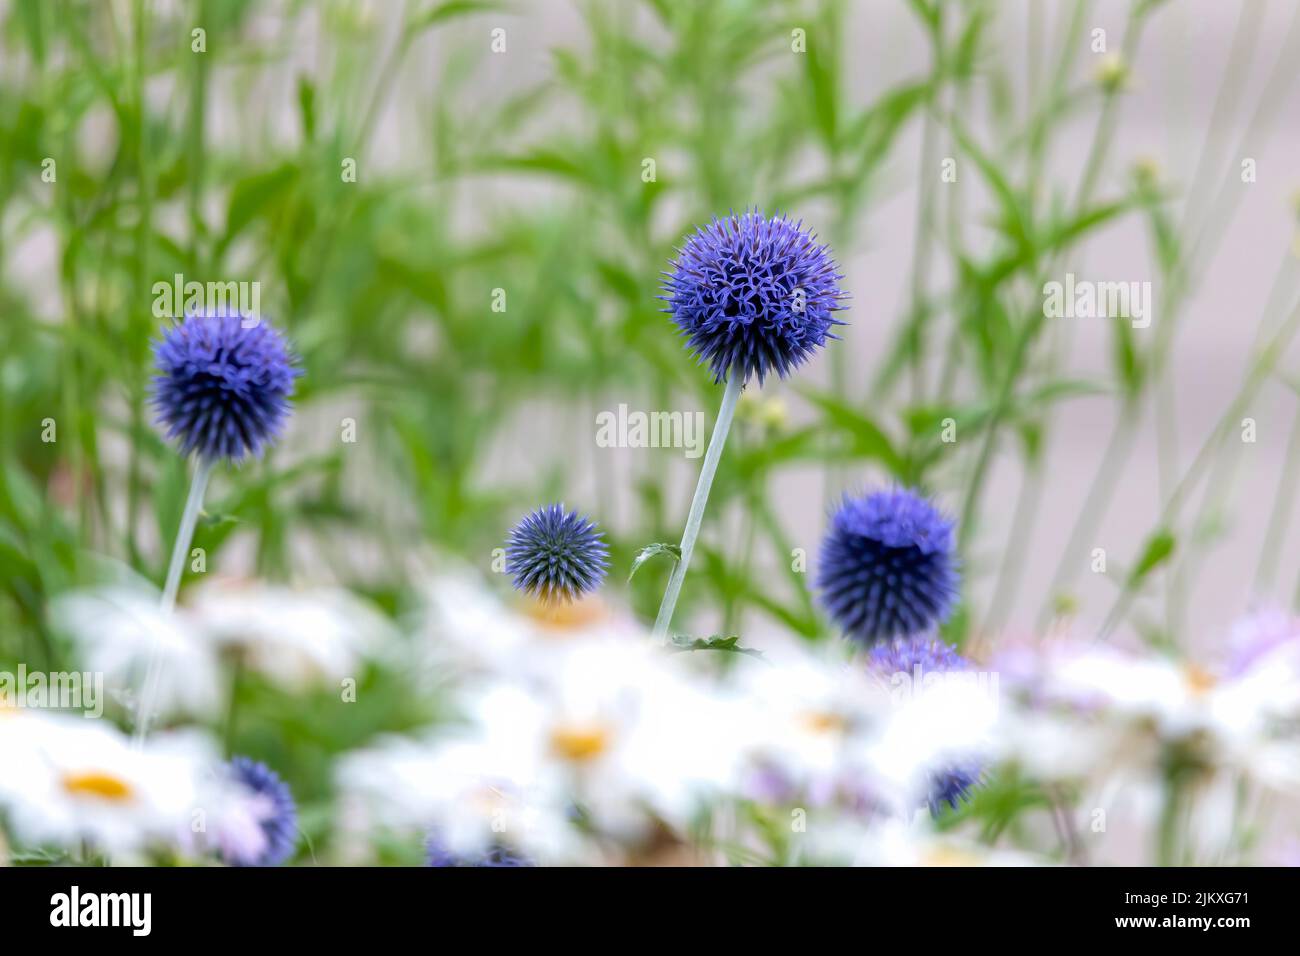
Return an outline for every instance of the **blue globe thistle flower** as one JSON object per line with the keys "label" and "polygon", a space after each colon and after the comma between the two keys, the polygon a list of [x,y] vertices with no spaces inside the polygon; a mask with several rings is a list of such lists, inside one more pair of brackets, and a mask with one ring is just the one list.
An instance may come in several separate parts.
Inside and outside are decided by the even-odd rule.
{"label": "blue globe thistle flower", "polygon": [[818,584],[825,607],[849,638],[867,644],[920,632],[946,619],[957,592],[958,576],[953,555],[952,522],[921,496],[905,488],[875,492],[859,499],[847,497],[832,518],[829,530],[821,545]]}
{"label": "blue globe thistle flower", "polygon": [[831,327],[844,324],[832,316],[845,294],[839,289],[840,276],[826,246],[818,244],[814,235],[783,216],[768,218],[756,211],[715,220],[689,236],[665,275],[663,299],[694,356],[711,367],[715,383],[724,383],[732,373],[740,376],[742,383],[755,374],[761,384],[771,371],[783,378],[834,337]]}
{"label": "blue globe thistle flower", "polygon": [[538,509],[523,518],[509,533],[506,550],[506,571],[512,576],[515,587],[548,603],[569,601],[600,586],[607,574],[609,553],[601,533],[593,522],[574,511],[566,511],[562,504],[553,504]]}
{"label": "blue globe thistle flower", "polygon": [[[954,646],[926,635],[914,635],[878,644],[872,648],[866,660],[868,670],[879,677],[887,678],[897,674],[915,675],[919,668],[922,681],[926,674],[968,670],[972,663],[960,654]],[[962,802],[969,799],[971,792],[981,781],[983,769],[981,761],[972,755],[948,763],[929,772],[924,801],[934,818],[938,818],[946,807],[956,811]]]}
{"label": "blue globe thistle flower", "polygon": [[482,854],[476,857],[468,857],[458,856],[450,850],[437,834],[431,833],[426,840],[426,866],[435,868],[454,867],[499,868],[532,867],[534,864],[526,858],[513,852],[503,845],[495,844]]}
{"label": "blue globe thistle flower", "polygon": [[242,315],[225,312],[189,316],[166,331],[154,348],[157,374],[153,381],[153,404],[169,438],[178,440],[183,454],[194,452],[205,458],[238,461],[250,455],[255,456],[279,434],[289,414],[294,381],[299,372],[283,336],[263,321],[247,326]]}
{"label": "blue globe thistle flower", "polygon": [[244,756],[236,756],[230,761],[229,768],[236,781],[250,793],[262,838],[257,847],[250,845],[236,846],[229,842],[222,844],[222,857],[228,864],[238,866],[274,866],[283,863],[292,853],[296,843],[297,825],[297,809],[289,788],[276,773],[263,764]]}

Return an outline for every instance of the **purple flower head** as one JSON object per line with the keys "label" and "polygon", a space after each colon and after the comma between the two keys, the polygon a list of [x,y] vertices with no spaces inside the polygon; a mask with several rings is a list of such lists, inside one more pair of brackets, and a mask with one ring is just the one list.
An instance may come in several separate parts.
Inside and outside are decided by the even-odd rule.
{"label": "purple flower head", "polygon": [[838,286],[840,276],[826,246],[817,244],[815,236],[782,215],[769,219],[757,211],[716,219],[689,236],[665,275],[663,300],[697,360],[710,366],[715,382],[725,382],[733,372],[743,381],[756,374],[760,385],[771,371],[783,378],[834,337],[831,327],[844,324],[833,317],[845,295]]}
{"label": "purple flower head", "polygon": [[1252,668],[1262,660],[1289,645],[1300,654],[1300,620],[1290,613],[1278,607],[1266,606],[1238,619],[1232,626],[1228,644],[1229,650],[1227,665],[1228,672],[1233,675],[1239,675]]}
{"label": "purple flower head", "polygon": [[933,818],[938,819],[946,809],[958,810],[963,802],[969,800],[973,789],[981,783],[982,769],[980,763],[974,759],[954,763],[931,773],[928,790],[925,801]]}
{"label": "purple flower head", "polygon": [[249,816],[254,825],[251,833],[241,833],[236,840],[233,833],[219,843],[221,855],[226,863],[236,866],[274,866],[283,863],[292,853],[296,843],[297,825],[296,806],[288,787],[276,773],[263,764],[246,757],[238,756],[230,760],[229,769],[235,781],[245,793],[249,804]]}
{"label": "purple flower head", "polygon": [[868,669],[877,676],[886,677],[901,673],[912,674],[918,668],[924,673],[964,670],[970,666],[970,662],[959,654],[955,647],[939,639],[922,635],[917,635],[907,638],[896,638],[873,646],[867,658]]}
{"label": "purple flower head", "polygon": [[920,633],[946,619],[957,593],[958,578],[953,553],[953,524],[926,499],[906,488],[875,492],[860,498],[847,497],[833,516],[820,550],[818,584],[824,605],[849,638],[867,645],[892,638]]}
{"label": "purple flower head", "polygon": [[268,324],[224,312],[189,316],[166,331],[154,348],[157,373],[153,381],[152,402],[169,438],[177,440],[183,453],[195,452],[204,458],[238,460],[257,455],[278,436],[289,414],[295,376],[299,374],[284,338]]}
{"label": "purple flower head", "polygon": [[565,508],[562,504],[553,504],[538,509],[523,518],[509,533],[506,550],[506,571],[512,576],[515,587],[547,603],[566,602],[600,587],[607,573],[609,553],[598,527],[587,518]]}
{"label": "purple flower head", "polygon": [[494,845],[485,852],[475,857],[465,857],[454,854],[436,833],[431,833],[426,840],[426,866],[435,868],[456,867],[498,868],[530,867],[534,864],[524,857],[514,853],[504,846],[499,844]]}

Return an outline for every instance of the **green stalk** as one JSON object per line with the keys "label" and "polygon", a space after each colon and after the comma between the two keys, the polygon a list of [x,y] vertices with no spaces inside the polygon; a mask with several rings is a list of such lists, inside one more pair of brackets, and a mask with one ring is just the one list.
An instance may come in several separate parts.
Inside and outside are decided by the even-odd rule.
{"label": "green stalk", "polygon": [[[214,459],[199,457],[173,548],[161,603],[162,610],[169,615],[174,611],[185,562],[194,533],[206,489],[215,463]],[[150,649],[145,679],[137,710],[133,743],[138,748],[143,744],[148,732],[148,726],[156,701],[162,667],[156,635]]]}
{"label": "green stalk", "polygon": [[1256,571],[1252,591],[1257,598],[1267,596],[1272,590],[1275,580],[1278,560],[1291,518],[1293,497],[1291,493],[1300,475],[1300,409],[1294,419],[1286,450],[1283,467],[1280,473],[1264,541]]}
{"label": "green stalk", "polygon": [[[1298,303],[1276,334],[1259,353],[1254,361],[1240,390],[1200,449],[1162,510],[1157,527],[1170,528],[1179,514],[1185,500],[1196,487],[1202,471],[1211,463],[1213,455],[1262,387],[1272,374],[1277,363],[1289,347],[1300,328],[1300,303]],[[1107,638],[1125,615],[1134,595],[1135,582],[1130,581],[1124,587],[1107,616],[1098,637]]]}
{"label": "green stalk", "polygon": [[721,405],[694,494],[680,548],[680,557],[672,572],[654,627],[654,636],[658,641],[666,639],[673,614],[700,529],[707,500],[743,385],[742,377],[733,371],[726,384]]}

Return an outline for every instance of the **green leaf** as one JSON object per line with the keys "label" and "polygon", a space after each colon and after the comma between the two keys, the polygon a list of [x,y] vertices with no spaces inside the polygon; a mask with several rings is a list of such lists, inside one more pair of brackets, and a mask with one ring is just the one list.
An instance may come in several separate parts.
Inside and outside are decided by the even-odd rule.
{"label": "green leaf", "polygon": [[962,149],[971,159],[998,202],[1000,211],[999,228],[1015,244],[1019,262],[1032,260],[1033,250],[1028,212],[1022,199],[1015,191],[1004,173],[1004,165],[985,152],[967,132],[959,122],[953,121],[952,134]]}
{"label": "green leaf", "polygon": [[220,512],[210,513],[203,511],[200,516],[198,522],[199,527],[208,527],[215,528],[227,525],[241,523],[242,519],[233,514]]}
{"label": "green leaf", "polygon": [[687,635],[674,635],[671,640],[669,648],[670,652],[678,652],[704,650],[714,650],[718,651],[743,654],[763,659],[762,653],[754,649],[739,646],[739,636],[714,636],[707,638],[692,638]]}
{"label": "green leaf", "polygon": [[1130,573],[1126,587],[1131,589],[1138,584],[1152,571],[1168,560],[1175,549],[1176,539],[1169,531],[1161,529],[1152,534],[1146,543],[1141,557]]}
{"label": "green leaf", "polygon": [[681,550],[678,545],[662,543],[654,543],[644,548],[634,560],[628,579],[630,581],[642,565],[651,558],[660,554],[669,554],[678,562],[681,558]]}
{"label": "green leaf", "polygon": [[874,421],[856,409],[829,395],[806,389],[800,389],[801,394],[820,408],[834,424],[852,437],[852,455],[879,460],[895,475],[901,474],[903,470],[902,456],[897,452],[887,435]]}
{"label": "green leaf", "polygon": [[255,174],[238,181],[232,189],[229,201],[226,225],[226,243],[232,239],[257,216],[263,214],[298,177],[298,169],[291,164],[285,163],[265,172]]}
{"label": "green leaf", "polygon": [[314,139],[316,127],[316,87],[311,78],[305,75],[299,75],[297,88],[298,102],[303,133],[304,138],[309,141]]}
{"label": "green leaf", "polygon": [[1140,391],[1144,380],[1144,367],[1137,350],[1133,329],[1130,321],[1119,321],[1114,324],[1115,333],[1113,337],[1113,359],[1119,380],[1127,397],[1135,398]]}
{"label": "green leaf", "polygon": [[456,18],[496,10],[505,9],[506,4],[481,0],[447,0],[447,2],[436,3],[429,8],[415,14],[409,22],[408,28],[412,34]]}
{"label": "green leaf", "polygon": [[838,91],[837,87],[839,76],[837,49],[839,38],[833,14],[818,32],[819,34],[809,45],[803,60],[807,79],[809,85],[813,119],[819,133],[827,144],[835,143],[839,124]]}

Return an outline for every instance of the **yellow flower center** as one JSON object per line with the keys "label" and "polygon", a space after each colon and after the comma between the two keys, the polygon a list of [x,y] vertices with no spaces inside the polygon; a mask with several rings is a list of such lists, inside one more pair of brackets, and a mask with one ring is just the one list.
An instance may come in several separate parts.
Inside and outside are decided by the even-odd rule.
{"label": "yellow flower center", "polygon": [[814,733],[837,733],[846,729],[846,721],[842,716],[834,713],[821,711],[815,711],[802,714],[802,719],[805,726]]}
{"label": "yellow flower center", "polygon": [[941,846],[927,850],[922,856],[921,865],[936,867],[968,867],[981,865],[982,861],[977,857],[967,852],[950,847]]}
{"label": "yellow flower center", "polygon": [[76,796],[85,795],[113,802],[124,802],[130,800],[133,795],[132,787],[125,781],[108,773],[100,771],[87,771],[63,774],[62,785],[65,791]]}
{"label": "yellow flower center", "polygon": [[562,725],[553,729],[550,736],[550,744],[552,752],[562,759],[575,763],[586,763],[600,756],[607,750],[610,743],[610,734],[606,728],[598,724],[584,724],[582,725]]}
{"label": "yellow flower center", "polygon": [[1217,682],[1215,675],[1194,664],[1186,664],[1184,668],[1184,678],[1193,694],[1203,694],[1213,689]]}

